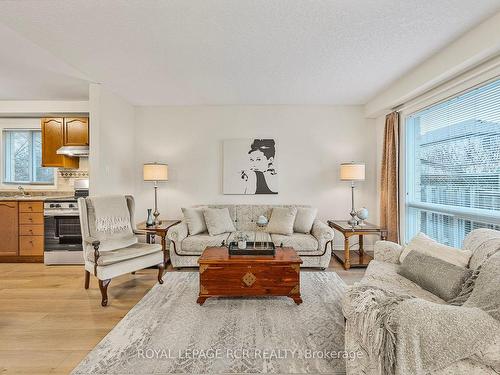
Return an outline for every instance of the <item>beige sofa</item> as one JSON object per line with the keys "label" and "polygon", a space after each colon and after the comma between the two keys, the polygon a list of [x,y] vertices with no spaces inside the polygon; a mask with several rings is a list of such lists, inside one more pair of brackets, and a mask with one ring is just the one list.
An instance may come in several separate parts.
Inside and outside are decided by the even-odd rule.
{"label": "beige sofa", "polygon": [[[303,261],[302,267],[313,267],[324,268],[328,267],[331,258],[332,244],[334,232],[328,225],[316,219],[310,233],[306,234],[300,233],[294,233],[290,236],[268,233],[264,229],[257,226],[257,218],[261,215],[269,218],[274,207],[288,207],[294,205],[207,205],[208,208],[228,208],[232,220],[237,231],[247,234],[252,241],[255,237],[258,241],[271,241],[277,246],[293,247],[301,257]],[[177,268],[186,267],[198,267],[197,260],[207,246],[220,246],[223,241],[227,243],[234,240],[236,232],[210,236],[207,232],[191,236],[188,233],[187,223],[183,221],[169,229],[167,237],[171,241],[169,248],[172,265]],[[306,207],[297,205],[296,207]]]}
{"label": "beige sofa", "polygon": [[[446,304],[442,299],[402,276],[398,274],[400,254],[403,248],[395,243],[384,241],[378,241],[375,245],[374,260],[370,262],[364,277],[360,283],[366,285],[397,290],[402,294],[408,294],[438,304]],[[500,337],[487,351],[476,356],[458,361],[447,367],[433,372],[432,375],[467,375],[471,374],[480,375],[490,375],[498,373],[491,366],[500,365]],[[354,322],[346,319],[345,344],[346,351],[353,353],[362,353],[358,357],[347,360],[347,374],[383,375],[377,365],[378,361],[370,356],[368,352],[361,346],[361,339],[358,335]],[[464,241],[463,248],[473,252],[469,264],[470,269],[477,269],[487,258],[500,249],[500,232],[489,229],[478,229],[471,232]],[[347,296],[343,302],[344,312],[357,307]],[[446,331],[441,334],[446,335]]]}

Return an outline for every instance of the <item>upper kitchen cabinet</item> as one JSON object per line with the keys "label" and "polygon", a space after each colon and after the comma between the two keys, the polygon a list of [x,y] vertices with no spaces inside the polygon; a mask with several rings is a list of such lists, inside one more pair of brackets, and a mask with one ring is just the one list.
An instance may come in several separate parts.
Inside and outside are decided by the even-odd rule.
{"label": "upper kitchen cabinet", "polygon": [[76,146],[86,146],[88,150],[89,138],[89,125],[88,118],[43,118],[41,121],[42,137],[42,166],[47,167],[78,168],[79,164],[79,158],[77,157],[56,153],[61,148],[67,146],[73,147]]}
{"label": "upper kitchen cabinet", "polygon": [[64,118],[64,146],[88,146],[89,142],[89,133],[88,118]]}

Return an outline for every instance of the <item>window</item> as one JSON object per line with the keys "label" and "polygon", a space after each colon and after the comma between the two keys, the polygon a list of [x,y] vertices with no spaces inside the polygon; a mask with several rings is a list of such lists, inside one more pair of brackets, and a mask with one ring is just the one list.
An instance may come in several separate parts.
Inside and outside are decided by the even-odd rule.
{"label": "window", "polygon": [[471,230],[483,227],[500,230],[500,79],[415,113],[406,118],[406,234],[406,240],[410,239],[420,230],[439,242],[456,247],[461,246],[464,238]]}
{"label": "window", "polygon": [[53,168],[46,168],[41,166],[41,131],[35,130],[4,130],[3,134],[4,142],[4,158],[5,162],[4,169],[4,183],[31,184],[54,184],[54,172]]}

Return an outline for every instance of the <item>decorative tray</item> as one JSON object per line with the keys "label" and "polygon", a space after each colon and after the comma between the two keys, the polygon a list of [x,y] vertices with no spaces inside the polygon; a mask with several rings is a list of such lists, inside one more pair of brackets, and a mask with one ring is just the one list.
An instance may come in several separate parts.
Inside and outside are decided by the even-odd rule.
{"label": "decorative tray", "polygon": [[230,242],[228,247],[229,251],[229,255],[264,255],[275,256],[275,246],[273,242],[247,241],[246,243],[247,245],[245,249],[239,249],[237,242]]}

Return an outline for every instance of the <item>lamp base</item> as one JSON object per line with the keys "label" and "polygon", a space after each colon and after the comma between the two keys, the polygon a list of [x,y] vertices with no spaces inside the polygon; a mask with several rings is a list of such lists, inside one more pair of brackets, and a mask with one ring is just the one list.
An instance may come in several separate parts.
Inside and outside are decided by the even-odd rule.
{"label": "lamp base", "polygon": [[352,218],[348,220],[348,224],[354,227],[358,225],[358,220],[356,218],[356,211],[355,213],[353,209],[350,213],[351,217]]}
{"label": "lamp base", "polygon": [[156,210],[153,214],[154,218],[153,225],[156,226],[160,225],[161,224],[161,220],[159,220],[160,213],[157,211]]}

